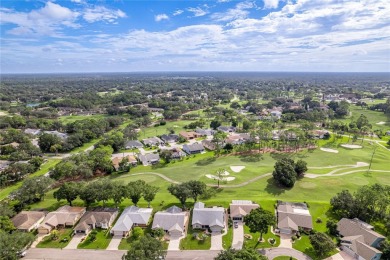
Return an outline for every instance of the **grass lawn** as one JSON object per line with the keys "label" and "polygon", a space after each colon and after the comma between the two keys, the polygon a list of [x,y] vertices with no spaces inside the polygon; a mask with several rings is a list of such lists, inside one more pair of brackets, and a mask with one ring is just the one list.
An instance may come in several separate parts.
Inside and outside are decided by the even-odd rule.
{"label": "grass lawn", "polygon": [[100,119],[108,116],[103,114],[98,114],[96,115],[81,115],[63,116],[59,117],[59,121],[60,121],[65,124],[74,122],[79,120],[92,119]]}
{"label": "grass lawn", "polygon": [[279,256],[275,258],[272,259],[275,260],[297,260],[297,259],[290,256]]}
{"label": "grass lawn", "polygon": [[[48,161],[43,164],[42,164],[40,169],[34,173],[30,174],[27,178],[30,178],[39,176],[43,175],[48,172],[50,168],[54,167],[60,160],[56,159],[48,159]],[[12,185],[0,190],[0,200],[2,200],[8,196],[11,192],[17,189],[22,185],[22,181],[19,181],[19,182],[13,185]]]}
{"label": "grass lawn", "polygon": [[[260,243],[258,243],[258,239],[260,238],[260,234],[259,232],[255,233],[251,233],[249,229],[250,228],[245,225],[244,226],[244,237],[247,233],[253,237],[250,239],[244,238],[244,248],[250,248],[254,249],[265,248],[275,247],[279,246],[280,242],[280,237],[275,235],[271,232],[270,227],[267,234],[263,234],[263,238],[264,242]],[[275,243],[276,244],[272,245],[267,240],[271,238],[275,238]]]}
{"label": "grass lawn", "polygon": [[300,239],[295,241],[293,244],[293,248],[306,254],[310,256],[313,260],[317,260],[324,259],[328,257],[337,253],[338,251],[335,249],[326,255],[322,256],[318,256],[311,245],[309,238],[307,235],[302,235]]}
{"label": "grass lawn", "polygon": [[[46,236],[40,243],[38,243],[36,247],[39,248],[63,248],[67,246],[71,239],[71,235],[73,231],[73,229],[71,228],[66,228],[62,229],[59,229],[59,238],[56,240],[52,240],[50,235]],[[68,239],[65,241],[63,241],[63,239]]]}
{"label": "grass lawn", "polygon": [[192,221],[192,211],[188,226],[187,236],[180,241],[180,249],[183,250],[209,250],[211,246],[211,239],[210,235],[206,235],[202,240],[198,240],[195,236],[200,235],[205,232],[202,230],[193,230],[191,225]]}
{"label": "grass lawn", "polygon": [[[119,250],[129,250],[131,248],[131,244],[136,240],[134,240],[130,237],[126,238],[123,238],[120,243],[118,247]],[[163,247],[166,251],[168,248],[169,242],[167,241],[162,241]]]}
{"label": "grass lawn", "polygon": [[233,227],[228,227],[227,234],[222,237],[222,240],[223,248],[226,249],[230,248],[232,244],[233,236]]}
{"label": "grass lawn", "polygon": [[166,125],[160,125],[156,127],[152,126],[144,128],[143,127],[139,133],[139,139],[144,139],[149,137],[158,136],[164,134],[168,134],[168,128],[172,128],[175,132],[177,134],[181,132],[182,131],[188,131],[182,127],[186,126],[195,120],[179,120],[177,121],[166,121]]}
{"label": "grass lawn", "polygon": [[84,241],[77,246],[78,249],[106,249],[110,242],[112,238],[112,236],[109,231],[110,230],[99,229],[99,228],[95,230],[97,231],[96,238],[94,241],[90,241],[89,239],[91,232],[88,236]]}

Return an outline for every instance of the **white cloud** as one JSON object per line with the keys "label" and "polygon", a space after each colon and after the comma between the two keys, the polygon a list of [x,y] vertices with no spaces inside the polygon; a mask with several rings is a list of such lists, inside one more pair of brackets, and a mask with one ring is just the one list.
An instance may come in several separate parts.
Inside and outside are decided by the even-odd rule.
{"label": "white cloud", "polygon": [[127,17],[125,13],[122,11],[118,9],[117,10],[109,9],[103,6],[96,6],[93,8],[87,8],[84,12],[83,17],[87,22],[91,23],[99,21],[104,21],[108,23],[112,23],[116,22],[117,19]]}
{"label": "white cloud", "polygon": [[278,8],[279,2],[279,0],[263,0],[264,4],[264,9],[273,9]]}
{"label": "white cloud", "polygon": [[166,14],[158,14],[157,16],[156,14],[154,18],[156,22],[159,22],[163,20],[169,20],[169,16]]}
{"label": "white cloud", "polygon": [[249,9],[256,7],[256,6],[253,2],[247,1],[245,2],[241,2],[237,4],[236,4],[235,8],[229,9],[225,12],[221,13],[215,13],[211,15],[212,20],[227,22],[225,21],[229,21],[237,19],[242,19],[246,18],[249,14],[248,8]]}
{"label": "white cloud", "polygon": [[188,11],[192,13],[193,13],[194,18],[195,17],[200,17],[208,14],[208,12],[207,8],[203,9],[200,7],[190,7],[186,9]]}
{"label": "white cloud", "polygon": [[173,14],[173,16],[177,16],[182,14],[184,11],[180,9],[178,10],[176,10]]}

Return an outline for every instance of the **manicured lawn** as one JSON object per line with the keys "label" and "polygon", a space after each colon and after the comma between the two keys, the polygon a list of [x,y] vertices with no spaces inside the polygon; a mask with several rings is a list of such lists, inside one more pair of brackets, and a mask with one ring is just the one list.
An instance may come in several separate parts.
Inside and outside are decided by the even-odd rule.
{"label": "manicured lawn", "polygon": [[297,259],[290,256],[279,256],[275,258],[272,259],[275,260],[297,260]]}
{"label": "manicured lawn", "polygon": [[[259,243],[258,241],[260,237],[260,233],[251,233],[249,229],[250,228],[245,225],[244,226],[244,237],[246,233],[247,234],[251,235],[253,237],[250,239],[244,238],[244,247],[247,248],[251,248],[255,249],[264,248],[276,247],[279,246],[280,242],[280,237],[275,235],[271,232],[270,227],[267,234],[263,234],[263,238],[264,242]],[[275,243],[276,244],[272,245],[267,240],[271,238],[275,239]]]}
{"label": "manicured lawn", "polygon": [[202,240],[198,240],[195,235],[201,236],[201,234],[205,234],[203,230],[193,230],[191,225],[192,221],[192,211],[191,213],[191,217],[189,221],[188,227],[187,236],[180,241],[180,249],[183,250],[209,250],[211,246],[211,239],[210,235],[205,235],[203,239]]}
{"label": "manicured lawn", "polygon": [[226,249],[230,248],[232,244],[233,236],[233,227],[228,227],[227,234],[222,237],[223,248]]}
{"label": "manicured lawn", "polygon": [[73,231],[73,229],[69,228],[65,228],[63,229],[59,229],[59,238],[56,240],[52,240],[50,235],[47,236],[35,247],[40,248],[63,248],[67,246],[71,239],[71,235]]}
{"label": "manicured lawn", "polygon": [[156,127],[152,126],[150,127],[142,128],[140,132],[139,133],[139,139],[142,139],[155,136],[159,136],[163,134],[168,134],[168,128],[172,128],[175,132],[177,134],[178,134],[182,131],[186,131],[183,127],[189,124],[195,120],[179,120],[177,121],[168,121],[167,120],[166,125],[160,125]]}
{"label": "manicured lawn", "polygon": [[91,242],[89,238],[91,233],[88,236],[83,242],[79,244],[77,248],[82,249],[106,249],[110,242],[112,238],[112,236],[109,231],[109,230],[100,229],[96,229],[97,233],[96,236],[96,240],[92,241]]}
{"label": "manicured lawn", "polygon": [[[123,238],[120,243],[118,247],[119,250],[129,250],[131,248],[131,244],[135,241],[133,240],[132,239],[128,237],[129,238]],[[169,243],[166,241],[162,241],[163,246],[166,251],[168,248]]]}
{"label": "manicured lawn", "polygon": [[295,241],[293,244],[293,248],[306,254],[310,256],[313,260],[317,260],[324,259],[332,255],[337,253],[337,251],[336,249],[326,255],[322,256],[318,256],[311,245],[309,238],[307,235],[302,235],[300,239]]}
{"label": "manicured lawn", "polygon": [[107,117],[107,115],[99,114],[95,115],[79,115],[67,116],[63,116],[59,117],[59,120],[63,123],[65,124],[74,122],[79,120],[92,119],[100,119],[106,117]]}

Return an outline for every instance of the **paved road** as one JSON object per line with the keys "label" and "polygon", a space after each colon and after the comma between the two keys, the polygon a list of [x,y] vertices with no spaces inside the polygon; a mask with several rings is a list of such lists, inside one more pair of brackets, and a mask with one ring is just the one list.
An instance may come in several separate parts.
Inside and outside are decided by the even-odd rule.
{"label": "paved road", "polygon": [[233,227],[233,235],[232,248],[235,249],[242,249],[244,240],[244,226],[243,222],[239,221],[237,225],[239,226],[236,228]]}
{"label": "paved road", "polygon": [[[99,250],[71,249],[67,250],[55,249],[41,249],[35,248],[27,250],[27,254],[24,259],[29,260],[70,260],[68,259],[77,260],[120,260],[123,254],[127,252],[124,250]],[[184,251],[168,251],[167,260],[209,260],[213,260],[214,258],[221,251],[203,250],[188,250]]]}
{"label": "paved road", "polygon": [[294,249],[288,248],[279,247],[275,248],[259,250],[262,254],[267,256],[269,260],[271,260],[277,257],[278,256],[291,256],[299,260],[312,260],[310,257],[303,253]]}

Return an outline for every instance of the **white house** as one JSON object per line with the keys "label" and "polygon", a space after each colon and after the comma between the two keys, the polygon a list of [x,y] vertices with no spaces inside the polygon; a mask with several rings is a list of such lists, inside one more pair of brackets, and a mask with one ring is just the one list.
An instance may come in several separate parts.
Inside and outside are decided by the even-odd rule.
{"label": "white house", "polygon": [[126,207],[115,224],[111,230],[111,234],[115,236],[122,236],[124,237],[128,235],[130,231],[134,226],[145,227],[147,226],[153,210],[152,208],[139,208],[135,206]]}
{"label": "white house", "polygon": [[217,207],[205,208],[205,204],[201,202],[196,202],[194,206],[192,220],[192,225],[193,229],[209,229],[213,232],[221,232],[225,227],[225,210],[221,207]]}

